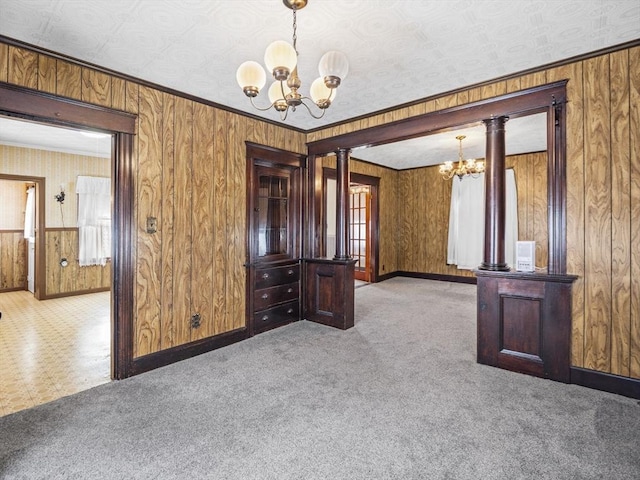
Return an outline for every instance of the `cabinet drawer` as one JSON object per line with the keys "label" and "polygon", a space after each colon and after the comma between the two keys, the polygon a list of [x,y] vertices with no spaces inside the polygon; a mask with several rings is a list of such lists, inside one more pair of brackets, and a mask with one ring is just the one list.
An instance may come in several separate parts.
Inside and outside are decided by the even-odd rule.
{"label": "cabinet drawer", "polygon": [[299,264],[292,264],[283,266],[267,268],[257,268],[255,274],[256,272],[255,289],[261,289],[277,285],[293,283],[299,281],[300,271]]}
{"label": "cabinet drawer", "polygon": [[283,325],[299,319],[299,301],[294,301],[261,311],[254,314],[254,332],[257,333]]}
{"label": "cabinet drawer", "polygon": [[298,282],[288,284],[280,285],[259,290],[256,290],[254,296],[254,310],[257,311],[266,309],[274,305],[284,302],[298,299],[299,295],[299,286]]}

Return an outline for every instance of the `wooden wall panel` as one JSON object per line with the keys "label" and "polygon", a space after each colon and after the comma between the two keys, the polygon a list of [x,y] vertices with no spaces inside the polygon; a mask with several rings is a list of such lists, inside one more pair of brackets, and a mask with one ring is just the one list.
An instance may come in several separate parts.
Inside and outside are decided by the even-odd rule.
{"label": "wooden wall panel", "polygon": [[[91,291],[100,291],[111,288],[111,263],[107,262],[105,266],[98,265],[81,267],[78,260],[78,228],[72,228],[54,228],[46,230],[46,263],[45,268],[46,282],[45,291],[47,296],[55,296],[79,294]],[[68,261],[68,266],[62,267],[59,262],[65,257]]]}
{"label": "wooden wall panel", "polygon": [[61,96],[79,100],[82,98],[82,69],[80,66],[61,60],[57,60],[56,67],[56,93]]}
{"label": "wooden wall panel", "polygon": [[[234,192],[233,199],[226,206],[233,209],[227,213],[230,224],[229,253],[229,275],[230,281],[228,285],[229,304],[228,308],[233,320],[233,328],[238,329],[245,326],[245,270],[243,266],[246,255],[245,242],[246,230],[245,225],[246,209],[245,205],[246,191],[246,149],[240,128],[245,126],[245,120],[236,115],[231,115],[228,133],[228,154],[229,164],[227,169],[231,191]],[[275,140],[279,137],[274,133],[269,137]]]}
{"label": "wooden wall panel", "polygon": [[56,60],[50,57],[43,55],[38,55],[38,90],[54,94],[56,93]]}
{"label": "wooden wall panel", "polygon": [[191,341],[191,330],[189,324],[189,320],[192,314],[191,307],[191,298],[192,286],[191,281],[193,236],[192,231],[192,140],[193,102],[182,98],[176,97],[175,105],[174,144],[175,144],[174,177],[175,212],[174,219],[174,262],[173,273],[174,285],[173,294],[174,330],[173,337],[177,346]]}
{"label": "wooden wall panel", "polygon": [[8,82],[14,84],[28,88],[37,89],[38,83],[38,54],[26,49],[10,46],[9,48]]}
{"label": "wooden wall panel", "polygon": [[[235,326],[227,306],[228,293],[227,284],[230,259],[228,253],[228,240],[230,235],[228,223],[228,206],[231,200],[228,188],[228,164],[226,152],[228,152],[226,131],[228,123],[228,113],[223,111],[217,111],[214,126],[214,172],[213,187],[215,194],[215,211],[214,224],[215,234],[213,247],[214,269],[213,305],[214,327],[213,335],[232,330]],[[255,135],[256,126],[254,121],[252,135]]]}
{"label": "wooden wall panel", "polygon": [[163,121],[162,128],[162,180],[161,219],[159,226],[162,235],[161,256],[161,298],[162,302],[160,323],[162,327],[160,349],[170,348],[176,345],[175,330],[176,330],[173,305],[174,277],[174,254],[176,234],[175,227],[176,212],[175,201],[175,147],[174,142],[175,120],[175,97],[164,92],[162,100],[162,117]]}
{"label": "wooden wall panel", "polygon": [[640,46],[629,50],[630,113],[629,111],[630,155],[630,217],[631,221],[630,248],[630,266],[631,276],[630,297],[631,301],[630,308],[630,377],[640,378],[640,74]]}
{"label": "wooden wall panel", "polygon": [[82,68],[82,85],[81,96],[82,100],[89,103],[96,104],[107,107],[111,107],[111,77],[108,75],[89,68]]}
{"label": "wooden wall panel", "polygon": [[215,238],[214,225],[215,206],[214,197],[213,121],[214,117],[212,108],[196,102],[194,106],[193,157],[192,167],[193,171],[192,201],[193,235],[192,260],[193,264],[192,285],[192,309],[201,315],[201,326],[192,331],[192,341],[213,335],[215,319],[213,313],[214,244]]}
{"label": "wooden wall panel", "polygon": [[0,230],[0,291],[6,291],[26,288],[27,267],[26,256],[26,241],[24,238],[24,232],[20,230]]}
{"label": "wooden wall panel", "polygon": [[0,81],[7,82],[8,80],[9,53],[9,46],[6,44],[0,43]]}
{"label": "wooden wall panel", "polygon": [[160,350],[161,342],[161,300],[160,296],[161,282],[161,257],[162,231],[151,233],[147,232],[147,222],[149,218],[157,218],[157,225],[162,225],[162,212],[160,208],[162,204],[162,98],[160,92],[143,86],[139,93],[140,104],[139,109],[138,156],[145,161],[139,163],[137,174],[137,239],[136,248],[138,255],[136,265],[136,289],[137,307],[145,311],[136,313],[137,322],[135,333],[135,355],[139,356]]}
{"label": "wooden wall panel", "polygon": [[611,214],[612,219],[611,244],[612,311],[611,338],[611,373],[625,376],[629,376],[630,346],[631,287],[631,264],[629,260],[631,255],[630,175],[629,94],[629,51],[621,51],[609,55],[611,114]]}
{"label": "wooden wall panel", "polygon": [[585,201],[586,205],[585,228],[586,254],[585,263],[586,287],[585,324],[585,367],[606,372],[610,372],[611,298],[611,183],[610,147],[611,137],[610,130],[609,77],[608,58],[604,56],[585,61],[585,134],[589,141],[585,143]]}

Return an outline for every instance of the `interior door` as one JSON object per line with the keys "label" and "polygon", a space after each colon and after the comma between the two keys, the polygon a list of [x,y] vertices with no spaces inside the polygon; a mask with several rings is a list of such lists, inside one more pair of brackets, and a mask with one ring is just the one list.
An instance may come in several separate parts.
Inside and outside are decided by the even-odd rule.
{"label": "interior door", "polygon": [[350,251],[353,259],[356,260],[354,272],[355,279],[367,282],[371,282],[371,200],[370,187],[366,185],[351,184],[350,193]]}

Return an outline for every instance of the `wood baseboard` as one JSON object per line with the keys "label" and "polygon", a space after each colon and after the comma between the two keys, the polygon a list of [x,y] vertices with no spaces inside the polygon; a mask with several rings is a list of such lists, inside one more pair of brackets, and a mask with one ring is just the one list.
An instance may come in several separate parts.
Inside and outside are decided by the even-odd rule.
{"label": "wood baseboard", "polygon": [[619,376],[597,371],[575,367],[571,367],[570,372],[570,383],[580,385],[586,387],[620,395],[636,399],[640,399],[640,380],[626,377]]}
{"label": "wood baseboard", "polygon": [[214,350],[230,345],[249,338],[250,336],[247,328],[241,329],[171,348],[133,359],[130,374],[132,376],[174,363],[183,360]]}
{"label": "wood baseboard", "polygon": [[417,278],[453,282],[458,283],[477,284],[477,279],[475,276],[473,277],[450,275],[442,274],[426,273],[416,272],[402,271],[398,271],[396,276],[401,276],[413,278]]}
{"label": "wood baseboard", "polygon": [[91,289],[82,290],[51,294],[45,295],[39,299],[41,300],[54,299],[81,295],[108,291],[112,290],[110,286],[106,286],[108,287],[103,287]]}

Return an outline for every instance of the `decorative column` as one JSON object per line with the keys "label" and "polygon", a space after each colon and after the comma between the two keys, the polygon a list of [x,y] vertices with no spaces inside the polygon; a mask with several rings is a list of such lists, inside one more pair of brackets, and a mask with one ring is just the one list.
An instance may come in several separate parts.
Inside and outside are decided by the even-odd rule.
{"label": "decorative column", "polygon": [[336,151],[337,159],[336,171],[337,175],[336,216],[336,252],[333,260],[347,260],[351,259],[349,248],[349,209],[350,211],[349,198],[350,177],[349,168],[349,149],[340,149]]}
{"label": "decorative column", "polygon": [[483,120],[486,126],[485,190],[485,227],[483,260],[479,268],[480,270],[499,271],[509,271],[510,269],[505,260],[505,237],[506,203],[505,164],[505,124],[508,119],[505,115],[500,117]]}

